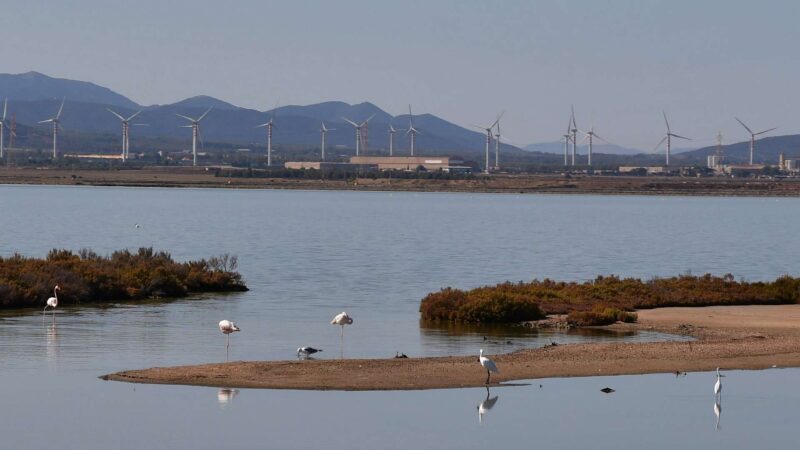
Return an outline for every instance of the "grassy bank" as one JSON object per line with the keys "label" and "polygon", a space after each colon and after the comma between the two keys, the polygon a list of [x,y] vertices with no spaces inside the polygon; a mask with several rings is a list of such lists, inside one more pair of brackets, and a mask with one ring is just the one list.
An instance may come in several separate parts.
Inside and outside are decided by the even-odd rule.
{"label": "grassy bank", "polygon": [[467,291],[449,288],[427,295],[420,303],[421,318],[425,320],[442,321],[491,323],[510,323],[540,319],[549,314],[567,314],[570,322],[579,325],[601,325],[622,321],[630,322],[637,320],[632,310],[674,306],[692,306],[786,304],[797,303],[800,298],[800,279],[784,276],[770,282],[756,282],[736,281],[731,274],[720,277],[708,274],[701,276],[686,275],[667,278],[656,278],[646,281],[632,278],[622,279],[616,276],[598,277],[594,280],[582,283],[553,281],[548,279],[522,283],[505,283],[477,288]]}
{"label": "grassy bank", "polygon": [[0,308],[43,307],[46,299],[52,295],[55,284],[60,286],[59,305],[66,305],[118,301],[128,301],[162,297],[183,297],[192,293],[246,291],[247,287],[236,270],[237,258],[228,255],[188,262],[175,262],[168,252],[156,252],[151,248],[141,248],[135,253],[125,250],[117,251],[105,257],[85,249],[75,253],[68,250],[53,250],[43,259],[15,255],[6,258],[0,257]]}

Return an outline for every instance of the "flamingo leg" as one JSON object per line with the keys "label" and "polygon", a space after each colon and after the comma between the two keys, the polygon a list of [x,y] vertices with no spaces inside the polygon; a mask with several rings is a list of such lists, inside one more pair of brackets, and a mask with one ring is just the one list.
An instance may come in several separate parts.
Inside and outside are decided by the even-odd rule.
{"label": "flamingo leg", "polygon": [[226,362],[228,361],[229,357],[229,340],[230,334],[226,334]]}
{"label": "flamingo leg", "polygon": [[490,381],[490,378],[491,372],[487,370],[487,376],[486,383],[484,384],[488,385]]}

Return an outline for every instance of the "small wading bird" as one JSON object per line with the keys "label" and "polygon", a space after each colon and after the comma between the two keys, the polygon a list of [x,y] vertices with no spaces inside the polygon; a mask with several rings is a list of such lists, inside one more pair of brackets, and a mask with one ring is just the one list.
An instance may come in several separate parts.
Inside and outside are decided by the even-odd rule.
{"label": "small wading bird", "polygon": [[52,307],[53,309],[53,317],[55,313],[55,310],[58,304],[58,301],[57,292],[62,289],[57,284],[54,288],[54,296],[47,299],[46,304],[46,305],[43,311],[43,315],[48,307]]}
{"label": "small wading bird", "polygon": [[722,388],[721,377],[725,376],[720,374],[720,370],[718,367],[716,370],[716,382],[714,386],[714,390],[715,396],[719,399],[721,399]]}
{"label": "small wading bird", "polygon": [[304,347],[299,347],[297,350],[297,355],[299,358],[301,354],[305,356],[305,357],[309,357],[309,356],[322,351],[322,349],[317,349],[312,347],[306,346],[302,346]]}
{"label": "small wading bird", "polygon": [[480,349],[479,361],[482,367],[484,367],[487,371],[487,378],[485,384],[489,385],[491,373],[500,373],[496,365],[492,360],[487,357],[485,357],[483,353],[483,349]]}
{"label": "small wading bird", "polygon": [[230,334],[234,332],[239,332],[240,330],[232,321],[226,320],[221,320],[218,325],[221,332],[226,335],[226,360],[227,360],[229,348],[229,344]]}

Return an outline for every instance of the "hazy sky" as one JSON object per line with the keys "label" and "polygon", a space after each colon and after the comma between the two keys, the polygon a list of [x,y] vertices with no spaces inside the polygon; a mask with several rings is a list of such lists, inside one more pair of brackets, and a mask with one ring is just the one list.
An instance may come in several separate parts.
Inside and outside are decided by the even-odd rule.
{"label": "hazy sky", "polygon": [[777,126],[779,134],[800,133],[797,111],[800,98],[800,1],[647,1],[470,1],[287,1],[79,0],[69,1],[3,0],[0,18],[0,72],[16,73],[34,70],[53,76],[91,81],[109,87],[142,104],[168,103],[199,94],[211,95],[241,106],[265,110],[276,104],[306,104],[329,100],[370,101],[394,114],[403,113],[411,102],[416,112],[431,112],[461,125],[490,123],[498,112],[505,109],[504,132],[517,144],[558,140],[566,126],[571,102],[575,104],[579,127],[587,127],[593,118],[597,133],[618,144],[651,150],[663,133],[662,109],[668,113],[674,132],[694,138],[695,146],[710,145],[720,129],[728,143],[748,138],[734,119],[735,114],[757,130]]}

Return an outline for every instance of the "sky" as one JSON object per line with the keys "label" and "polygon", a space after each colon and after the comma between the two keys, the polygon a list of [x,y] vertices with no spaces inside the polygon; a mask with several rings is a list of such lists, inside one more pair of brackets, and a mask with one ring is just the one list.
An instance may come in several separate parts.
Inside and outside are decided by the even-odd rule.
{"label": "sky", "polygon": [[110,88],[142,104],[168,104],[194,95],[210,95],[243,107],[266,110],[278,104],[308,104],[334,100],[356,103],[370,101],[393,114],[403,114],[411,103],[415,113],[432,113],[463,126],[489,124],[503,110],[503,134],[516,145],[558,140],[565,131],[573,103],[579,129],[594,125],[597,134],[616,144],[651,151],[664,134],[663,111],[669,116],[673,132],[693,139],[689,146],[711,146],[720,130],[727,144],[749,138],[733,117],[738,117],[757,131],[777,126],[776,135],[800,133],[795,109],[800,99],[800,59],[797,46],[800,41],[800,2],[793,0],[754,1],[728,0],[646,0],[498,1],[476,0],[381,1],[341,0],[336,1],[84,0],[66,1],[4,0],[0,22],[0,73],[19,73],[35,70],[55,77],[85,80]]}

